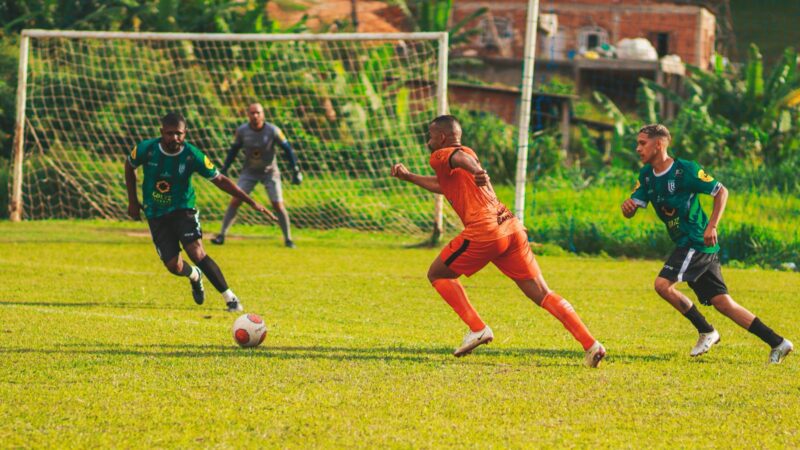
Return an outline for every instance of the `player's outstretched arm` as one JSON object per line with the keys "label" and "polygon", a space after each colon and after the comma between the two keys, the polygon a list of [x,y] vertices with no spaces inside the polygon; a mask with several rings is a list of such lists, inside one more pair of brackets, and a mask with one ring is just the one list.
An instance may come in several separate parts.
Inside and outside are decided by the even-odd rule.
{"label": "player's outstretched arm", "polygon": [[634,200],[628,197],[621,206],[622,213],[624,217],[629,219],[633,217],[636,213],[638,207]]}
{"label": "player's outstretched arm", "polygon": [[704,243],[708,246],[713,246],[717,244],[717,227],[720,221],[726,205],[728,197],[728,190],[722,185],[714,198],[714,204],[712,213],[707,226],[704,232]]}
{"label": "player's outstretched arm", "polygon": [[133,220],[141,220],[140,211],[142,207],[138,199],[137,189],[136,185],[137,183],[136,170],[126,158],[125,165],[125,175],[126,187],[128,198],[128,214]]}
{"label": "player's outstretched arm", "polygon": [[234,162],[239,152],[242,147],[242,144],[239,139],[237,133],[234,143],[230,147],[227,152],[225,160],[222,167],[220,168],[220,172],[224,175],[226,175],[233,162]]}
{"label": "player's outstretched arm", "polygon": [[476,159],[462,151],[455,151],[450,158],[450,164],[453,169],[458,168],[465,170],[473,175],[477,186],[485,186],[489,184],[490,178],[486,170],[485,171]]}
{"label": "player's outstretched arm", "polygon": [[412,173],[401,163],[395,163],[391,170],[391,175],[404,181],[410,182],[427,190],[434,193],[440,194],[442,193],[441,188],[437,179],[435,176],[424,176]]}
{"label": "player's outstretched arm", "polygon": [[226,176],[221,174],[211,180],[211,182],[220,189],[234,197],[249,205],[254,209],[269,216],[272,220],[277,220],[277,217],[268,209],[251,198],[248,194],[243,191],[231,180]]}

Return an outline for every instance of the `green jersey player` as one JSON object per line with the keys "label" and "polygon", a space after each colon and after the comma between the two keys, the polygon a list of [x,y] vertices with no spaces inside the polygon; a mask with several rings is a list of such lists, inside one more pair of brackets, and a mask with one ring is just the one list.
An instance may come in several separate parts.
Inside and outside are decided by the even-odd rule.
{"label": "green jersey player", "polygon": [[[663,221],[676,248],[668,259],[655,281],[655,291],[688,318],[701,334],[690,355],[697,356],[707,352],[721,337],[690,300],[675,288],[676,283],[686,281],[703,304],[712,305],[721,313],[760,338],[771,347],[769,362],[778,364],[793,348],[792,342],[778,335],[758,318],[731,298],[722,276],[718,254],[717,227],[724,211],[729,192],[721,183],[709,175],[695,162],[670,157],[666,151],[672,139],[668,130],[664,125],[657,124],[644,126],[637,136],[637,151],[643,164],[634,192],[621,206],[623,215],[630,220],[639,208],[645,208],[651,203],[659,218]],[[714,199],[713,211],[709,219],[698,202],[698,194],[712,195]]]}
{"label": "green jersey player", "polygon": [[[204,274],[222,295],[229,312],[242,311],[242,305],[228,286],[220,269],[213,259],[205,253],[202,244],[202,235],[198,212],[195,208],[195,193],[191,181],[192,174],[197,173],[208,179],[220,189],[245,202],[260,212],[271,215],[267,209],[254,201],[228,178],[221,174],[207,157],[196,147],[185,141],[186,119],[179,113],[168,113],[161,120],[161,137],[140,142],[132,150],[125,162],[125,175],[128,198],[128,215],[135,220],[140,220],[140,209],[144,210],[156,249],[166,268],[173,274],[190,278],[195,303],[201,304],[205,301],[202,280]],[[138,199],[136,173],[138,166],[143,168],[142,190],[144,208]],[[196,266],[184,264],[180,254],[181,245]]]}

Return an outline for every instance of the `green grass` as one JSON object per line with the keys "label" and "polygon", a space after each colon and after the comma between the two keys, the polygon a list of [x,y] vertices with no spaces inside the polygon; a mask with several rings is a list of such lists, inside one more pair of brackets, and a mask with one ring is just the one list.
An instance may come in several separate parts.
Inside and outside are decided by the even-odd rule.
{"label": "green grass", "polygon": [[[553,317],[524,299],[513,284],[492,267],[463,282],[475,305],[495,330],[496,342],[461,360],[449,355],[466,330],[426,281],[425,272],[437,250],[403,248],[406,238],[341,231],[316,232],[296,230],[297,250],[284,249],[275,228],[237,227],[224,247],[207,247],[250,312],[264,315],[270,331],[263,347],[246,351],[235,346],[228,330],[235,316],[223,312],[219,295],[211,294],[203,307],[193,305],[187,283],[162,269],[143,224],[103,222],[0,222],[0,440],[2,447],[262,447],[273,448],[344,447],[800,447],[800,361],[793,355],[781,366],[766,366],[768,347],[709,308],[702,309],[723,335],[721,344],[699,360],[687,357],[696,337],[691,326],[650,289],[660,262],[545,256],[538,258],[550,286],[568,298],[610,353],[600,370],[583,369],[580,348]],[[799,274],[772,271],[724,269],[734,297],[758,314],[768,324],[797,341]]]}

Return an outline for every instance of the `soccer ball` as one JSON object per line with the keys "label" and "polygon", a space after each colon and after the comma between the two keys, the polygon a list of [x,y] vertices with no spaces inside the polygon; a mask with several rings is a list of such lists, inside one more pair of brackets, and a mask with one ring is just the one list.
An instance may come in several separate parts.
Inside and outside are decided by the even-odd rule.
{"label": "soccer ball", "polygon": [[267,332],[266,326],[262,318],[255,314],[244,314],[236,319],[233,325],[232,330],[233,337],[237,344],[243,347],[255,347],[261,344],[265,339]]}

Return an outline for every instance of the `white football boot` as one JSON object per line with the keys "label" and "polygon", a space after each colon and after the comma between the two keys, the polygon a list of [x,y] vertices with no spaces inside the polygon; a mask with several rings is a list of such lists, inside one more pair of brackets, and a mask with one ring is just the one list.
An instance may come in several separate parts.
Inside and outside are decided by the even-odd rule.
{"label": "white football boot", "polygon": [[784,338],[784,340],[777,346],[772,349],[770,353],[769,360],[769,364],[777,364],[781,363],[788,354],[793,351],[793,344],[789,340]]}
{"label": "white football boot", "polygon": [[717,344],[720,340],[720,336],[717,330],[713,330],[712,332],[704,333],[700,333],[699,337],[697,342],[690,352],[690,357],[696,357],[701,355],[709,351],[713,345]]}
{"label": "white football boot", "polygon": [[462,342],[461,346],[454,351],[453,355],[457,357],[465,356],[473,351],[477,347],[484,344],[487,344],[493,340],[493,333],[488,325],[483,329],[476,332],[471,331],[466,334]]}
{"label": "white football boot", "polygon": [[606,356],[606,351],[603,345],[599,341],[595,341],[593,345],[585,352],[585,359],[584,363],[586,367],[594,368],[598,367],[603,358]]}

